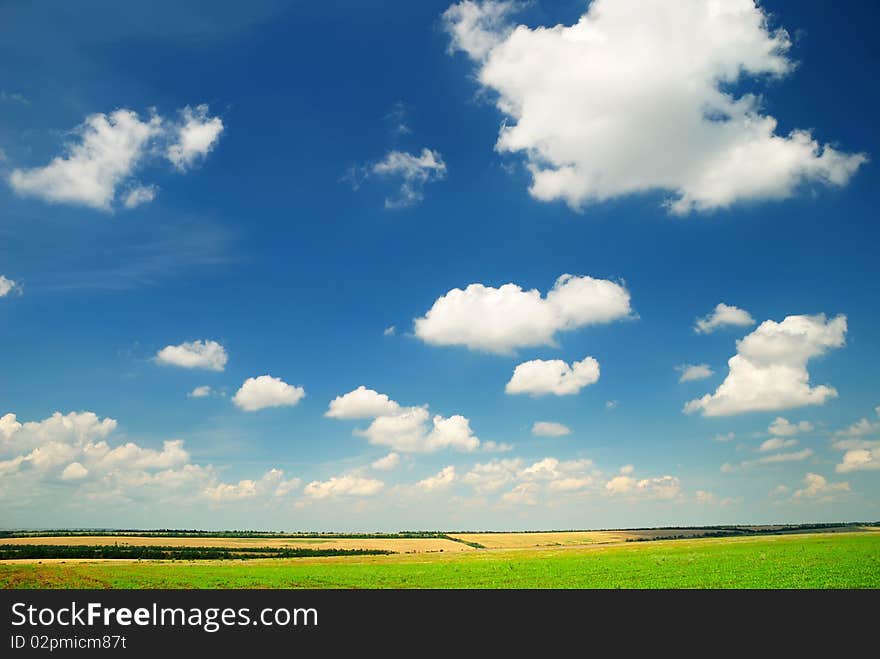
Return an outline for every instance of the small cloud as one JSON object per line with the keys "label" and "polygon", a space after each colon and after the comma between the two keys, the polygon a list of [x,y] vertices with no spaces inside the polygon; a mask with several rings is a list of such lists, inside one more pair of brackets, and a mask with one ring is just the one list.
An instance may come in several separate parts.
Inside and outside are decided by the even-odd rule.
{"label": "small cloud", "polygon": [[757,449],[758,452],[765,452],[787,448],[794,446],[798,444],[798,440],[794,439],[785,439],[778,437],[773,437],[764,441]]}
{"label": "small cloud", "polygon": [[712,439],[716,442],[728,442],[733,440],[736,436],[734,432],[729,432],[725,434],[716,434]]}
{"label": "small cloud", "polygon": [[565,425],[557,422],[542,421],[534,423],[531,432],[534,436],[551,437],[557,437],[571,434],[571,429]]}
{"label": "small cloud", "polygon": [[768,431],[775,436],[786,437],[795,435],[799,433],[812,431],[814,427],[809,421],[802,421],[795,424],[782,417],[778,417],[768,426]]}
{"label": "small cloud", "polygon": [[371,467],[376,470],[385,471],[389,471],[394,469],[400,464],[400,455],[395,452],[390,452],[385,456],[376,460],[371,463]]}
{"label": "small cloud", "polygon": [[153,201],[158,190],[158,186],[152,185],[149,186],[139,185],[129,190],[123,199],[123,204],[126,209],[132,209],[143,204]]}
{"label": "small cloud", "polygon": [[210,340],[198,340],[191,342],[187,342],[177,345],[168,345],[156,353],[155,362],[161,365],[172,366],[189,369],[203,369],[217,371],[223,371],[229,357],[224,347],[216,341]]}
{"label": "small cloud", "polygon": [[192,398],[202,398],[211,396],[213,392],[212,388],[207,385],[199,386],[195,388],[187,394],[187,397]]}
{"label": "small cloud", "polygon": [[12,92],[0,91],[0,103],[15,103],[23,105],[30,105],[30,101],[22,93]]}
{"label": "small cloud", "polygon": [[617,400],[610,400],[605,402],[605,409],[610,411],[611,410],[616,409],[620,404],[621,403]]}
{"label": "small cloud", "polygon": [[0,299],[7,296],[14,292],[21,293],[21,286],[17,282],[2,275],[0,275]]}
{"label": "small cloud", "polygon": [[675,370],[680,372],[681,374],[679,381],[681,383],[698,380],[705,379],[714,374],[708,364],[701,364],[695,365],[683,364],[675,367]]}
{"label": "small cloud", "polygon": [[243,384],[232,399],[233,404],[245,411],[252,412],[268,408],[293,406],[297,405],[305,395],[305,391],[302,387],[290,385],[279,378],[275,378],[270,375],[263,375],[256,377],[248,378]]}
{"label": "small cloud", "polygon": [[392,325],[386,328],[385,328],[383,332],[383,336],[394,336],[396,333],[396,326]]}
{"label": "small cloud", "polygon": [[698,318],[695,323],[694,331],[703,334],[708,334],[713,332],[718,329],[731,326],[736,327],[746,327],[754,324],[755,322],[751,315],[746,311],[737,307],[719,303],[710,314],[702,318]]}

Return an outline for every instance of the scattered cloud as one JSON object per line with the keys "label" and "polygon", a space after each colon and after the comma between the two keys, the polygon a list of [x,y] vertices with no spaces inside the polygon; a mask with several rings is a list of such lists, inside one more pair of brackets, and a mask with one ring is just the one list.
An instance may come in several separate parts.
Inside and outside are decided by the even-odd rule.
{"label": "scattered cloud", "polygon": [[[481,448],[481,440],[471,431],[469,419],[460,415],[445,417],[438,415],[430,416],[427,405],[421,406],[403,407],[386,395],[361,386],[353,391],[338,397],[332,401],[325,416],[342,419],[373,419],[367,429],[356,429],[353,433],[367,438],[371,444],[387,446],[395,451],[406,452],[430,452],[447,449],[470,452]],[[498,444],[491,443],[492,448],[501,448]]]}
{"label": "scattered cloud", "polygon": [[683,408],[686,413],[701,412],[703,416],[723,416],[755,411],[773,411],[809,405],[821,405],[838,395],[836,389],[827,385],[810,386],[807,364],[810,359],[844,345],[847,328],[846,316],[840,315],[828,321],[824,314],[812,316],[804,315],[788,316],[780,323],[768,319],[751,333],[737,342],[737,354],[728,361],[729,374],[715,392],[689,402]]}
{"label": "scattered cloud", "polygon": [[538,503],[537,498],[540,488],[537,484],[527,482],[518,484],[510,491],[503,494],[500,498],[503,503],[518,505],[535,505]]}
{"label": "scattered cloud", "polygon": [[696,490],[695,495],[696,503],[708,505],[713,505],[717,503],[717,496],[713,493],[707,491],[701,490]]}
{"label": "scattered cloud", "polygon": [[242,480],[235,484],[222,483],[212,465],[193,464],[182,439],[165,440],[159,448],[144,447],[132,441],[110,444],[118,426],[116,419],[98,417],[94,412],[57,413],[40,421],[19,422],[15,414],[9,413],[0,418],[0,497],[9,502],[14,498],[59,497],[70,500],[107,502],[115,505],[136,500],[178,504],[184,501],[231,501],[257,497],[276,498],[286,495],[300,485],[298,479],[284,479],[282,470],[272,469],[259,480]]}
{"label": "scattered cloud", "polygon": [[[64,155],[56,156],[47,166],[25,169],[15,168],[9,176],[9,184],[18,195],[39,198],[50,203],[61,203],[85,206],[104,211],[111,211],[117,198],[117,192],[132,183],[132,175],[145,163],[153,160],[163,144],[171,142],[165,151],[166,156],[178,170],[183,171],[199,156],[203,156],[212,148],[222,129],[222,121],[216,117],[209,117],[207,106],[201,105],[194,111],[187,107],[182,111],[183,123],[167,121],[154,112],[144,121],[131,109],[119,109],[109,114],[97,113],[90,115],[72,133],[72,140],[65,146]],[[153,200],[156,192],[155,186],[137,185],[124,194],[122,206],[130,209]]]}
{"label": "scattered cloud", "polygon": [[211,117],[208,113],[208,105],[202,104],[194,108],[187,106],[181,110],[181,120],[173,129],[175,136],[175,141],[168,146],[165,153],[167,158],[177,170],[183,172],[190,168],[198,159],[203,158],[215,147],[224,128],[222,120],[218,117]]}
{"label": "scattered cloud", "polygon": [[713,441],[722,443],[732,441],[737,435],[733,432],[729,432],[725,434],[723,433],[717,434],[713,437]]}
{"label": "scattered cloud", "polygon": [[675,500],[682,496],[680,481],[677,477],[669,475],[639,479],[630,476],[634,471],[630,464],[620,470],[620,474],[612,478],[605,483],[605,493],[610,496],[632,499]]}
{"label": "scattered cloud", "polygon": [[619,406],[620,402],[617,400],[610,400],[605,402],[605,409],[609,411],[615,409]]}
{"label": "scattered cloud", "polygon": [[2,275],[0,275],[0,298],[6,297],[13,292],[21,290],[17,282]]}
{"label": "scattered cloud", "polygon": [[875,471],[880,470],[880,441],[868,443],[867,441],[863,447],[846,450],[840,463],[834,469],[839,473],[844,473],[858,471]]}
{"label": "scattered cloud", "polygon": [[807,184],[843,186],[868,158],[820,144],[806,129],[778,135],[776,118],[763,113],[759,95],[731,91],[740,80],[783,77],[795,68],[788,56],[791,40],[784,28],[772,29],[765,10],[752,2],[708,3],[698,0],[646,3],[641,0],[594,0],[575,24],[547,27],[516,26],[510,17],[522,4],[511,2],[465,0],[449,7],[442,16],[454,50],[464,51],[475,64],[478,84],[496,94],[496,106],[504,116],[495,148],[500,153],[524,154],[532,180],[529,193],[540,201],[562,200],[574,209],[624,195],[654,191],[668,192],[666,207],[675,215],[726,208],[740,201],[785,199]]}
{"label": "scattered cloud", "polygon": [[679,371],[681,374],[679,381],[681,383],[698,380],[705,379],[714,374],[708,364],[702,364],[694,365],[684,364],[675,367],[675,370]]}
{"label": "scattered cloud", "polygon": [[260,480],[242,480],[235,484],[223,483],[218,483],[205,489],[205,496],[210,500],[217,502],[246,500],[258,497],[281,497],[285,496],[298,488],[301,482],[299,478],[285,479],[283,471],[278,469],[270,469]]}
{"label": "scattered cloud", "polygon": [[829,483],[826,478],[818,474],[812,473],[808,473],[803,480],[805,487],[794,492],[793,499],[806,499],[817,500],[821,502],[833,501],[842,495],[850,492],[850,486],[848,482],[833,483]]}
{"label": "scattered cloud", "polygon": [[504,389],[507,394],[529,394],[533,396],[552,394],[558,396],[577,394],[585,387],[598,382],[600,373],[599,363],[592,357],[587,357],[578,362],[573,362],[570,366],[562,360],[532,360],[517,365],[511,378]]}
{"label": "scattered cloud", "polygon": [[232,399],[233,404],[245,411],[251,412],[274,407],[296,406],[305,395],[304,387],[290,385],[280,379],[267,374],[246,379]]}
{"label": "scattered cloud", "polygon": [[389,471],[394,469],[400,464],[400,455],[397,453],[392,451],[385,456],[376,460],[371,463],[371,467],[376,470],[385,471]]}
{"label": "scattered cloud", "polygon": [[157,352],[155,360],[158,364],[189,369],[201,369],[217,371],[223,371],[229,357],[224,347],[216,341],[210,340],[197,340],[190,342],[185,342],[179,345],[168,345]]}
{"label": "scattered cloud", "polygon": [[552,289],[544,296],[536,289],[524,290],[518,285],[509,283],[497,288],[477,283],[471,284],[463,290],[455,288],[437,299],[429,311],[414,322],[416,336],[430,345],[455,345],[498,354],[511,354],[515,349],[545,345],[554,346],[556,333],[596,324],[607,323],[631,316],[630,295],[622,283],[589,277],[564,274],[557,279]]}
{"label": "scattered cloud", "polygon": [[[739,465],[733,465],[729,463],[722,465],[721,471],[724,473],[730,473],[741,469],[745,469],[757,465],[774,464],[803,461],[813,456],[814,453],[812,449],[806,448],[798,451],[783,453],[776,453],[763,456],[754,460],[746,460],[739,463]],[[761,448],[771,440],[767,441],[757,450],[762,451],[774,450],[773,447],[765,449]],[[779,440],[783,445],[786,440]]]}
{"label": "scattered cloud", "polygon": [[802,421],[795,424],[782,417],[778,417],[768,426],[768,432],[775,436],[788,437],[804,432],[811,432],[814,428],[810,422],[806,421]]}
{"label": "scattered cloud", "polygon": [[22,105],[30,105],[30,101],[23,94],[16,92],[12,92],[0,91],[0,103],[16,103]]}
{"label": "scattered cloud", "polygon": [[765,452],[787,448],[789,448],[798,444],[798,440],[794,439],[786,439],[778,437],[773,437],[764,441],[757,449],[760,452]]}
{"label": "scattered cloud", "polygon": [[719,303],[709,315],[695,320],[694,332],[701,334],[709,334],[719,329],[727,327],[747,327],[753,325],[755,322],[751,315],[746,311],[737,307]]}
{"label": "scattered cloud", "polygon": [[[839,430],[834,433],[836,439],[831,443],[833,448],[844,451],[842,459],[835,469],[839,473],[844,473],[858,471],[873,471],[880,470],[880,440],[870,440],[864,438],[873,435],[880,435],[880,423],[871,421],[866,418],[862,418],[845,429]],[[880,405],[875,410],[880,417]]]}
{"label": "scattered cloud", "polygon": [[152,185],[147,186],[139,185],[129,190],[125,195],[123,201],[124,208],[131,209],[154,200],[158,190],[158,186]]}
{"label": "scattered cloud", "polygon": [[361,385],[356,389],[331,401],[325,417],[341,419],[362,419],[396,415],[400,410],[399,404],[385,395]]}
{"label": "scattered cloud", "polygon": [[544,437],[557,437],[571,434],[571,429],[566,425],[556,422],[541,421],[543,422],[535,422],[531,430],[532,435]]}
{"label": "scattered cloud", "polygon": [[383,336],[394,336],[396,333],[396,328],[393,324],[383,330]]}
{"label": "scattered cloud", "polygon": [[191,398],[203,398],[211,396],[213,392],[212,387],[206,385],[196,387],[186,395]]}
{"label": "scattered cloud", "polygon": [[433,492],[447,489],[456,479],[456,471],[454,466],[447,466],[435,475],[419,481],[416,485],[417,488],[426,492]]}
{"label": "scattered cloud", "polygon": [[395,150],[389,151],[383,159],[363,166],[352,167],[343,178],[349,181],[356,191],[368,179],[377,178],[392,182],[397,186],[396,194],[385,198],[384,205],[386,209],[400,209],[414,206],[424,200],[424,189],[427,184],[445,179],[447,174],[447,167],[440,152],[424,147],[418,154]]}
{"label": "scattered cloud", "polygon": [[376,495],[383,489],[385,484],[380,480],[348,474],[348,475],[334,476],[325,481],[313,481],[307,484],[303,491],[306,497],[318,500],[343,497],[368,497]]}

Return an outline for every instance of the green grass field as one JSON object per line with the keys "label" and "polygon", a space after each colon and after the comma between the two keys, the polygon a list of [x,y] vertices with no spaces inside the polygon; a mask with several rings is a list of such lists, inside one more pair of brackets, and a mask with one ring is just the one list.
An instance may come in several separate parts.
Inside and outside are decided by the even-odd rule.
{"label": "green grass field", "polygon": [[588,547],[532,550],[483,550],[465,553],[234,561],[171,562],[167,561],[0,563],[0,588],[10,588],[468,588],[880,588],[880,532],[860,533],[812,534],[660,541]]}

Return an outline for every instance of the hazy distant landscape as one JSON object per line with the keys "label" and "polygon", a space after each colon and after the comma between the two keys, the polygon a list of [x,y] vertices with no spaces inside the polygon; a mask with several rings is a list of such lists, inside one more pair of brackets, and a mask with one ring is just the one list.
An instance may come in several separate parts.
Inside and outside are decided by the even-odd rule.
{"label": "hazy distant landscape", "polygon": [[403,532],[395,534],[272,533],[254,532],[49,530],[0,532],[0,588],[617,588],[880,588],[880,523],[841,524],[748,526],[529,532]]}

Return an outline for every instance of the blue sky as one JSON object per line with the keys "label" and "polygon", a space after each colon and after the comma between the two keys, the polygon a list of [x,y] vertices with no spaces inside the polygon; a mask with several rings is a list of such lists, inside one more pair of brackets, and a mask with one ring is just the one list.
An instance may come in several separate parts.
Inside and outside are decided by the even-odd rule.
{"label": "blue sky", "polygon": [[[629,0],[594,2],[482,3],[157,3],[141,8],[105,2],[0,7],[0,206],[0,510],[5,526],[100,526],[366,530],[568,528],[879,518],[880,514],[880,311],[877,304],[877,139],[873,118],[876,9],[863,3],[778,2],[736,3],[720,18],[648,3],[628,15]],[[371,390],[367,412],[325,416],[331,401],[363,386]],[[583,286],[561,301],[548,294],[564,273]],[[709,331],[694,330],[721,303],[737,308]],[[709,376],[680,383],[682,365],[707,365]],[[536,422],[563,424],[568,434],[536,437]],[[98,116],[114,139],[101,142],[87,126]]]}

